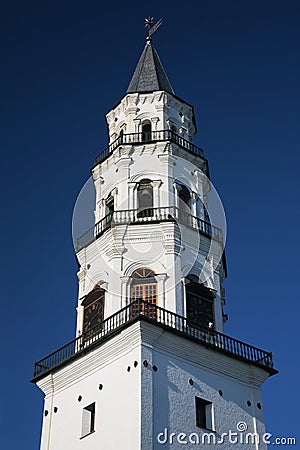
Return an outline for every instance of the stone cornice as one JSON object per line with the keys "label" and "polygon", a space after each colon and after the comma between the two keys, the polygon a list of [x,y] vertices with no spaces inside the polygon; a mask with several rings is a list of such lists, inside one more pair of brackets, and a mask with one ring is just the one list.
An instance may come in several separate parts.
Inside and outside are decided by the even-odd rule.
{"label": "stone cornice", "polygon": [[141,323],[137,322],[124,329],[113,337],[94,349],[84,355],[80,355],[70,363],[53,373],[38,381],[37,384],[47,397],[54,392],[56,393],[69,387],[77,383],[79,379],[83,379],[98,371],[102,368],[110,364],[121,357],[131,352],[133,348],[141,345],[140,324]]}
{"label": "stone cornice", "polygon": [[86,354],[80,354],[69,363],[37,381],[37,384],[47,397],[53,394],[70,387],[79,381],[98,371],[132,351],[132,349],[145,347],[165,355],[169,359],[176,359],[209,372],[213,375],[217,374],[228,379],[236,380],[246,385],[251,385],[259,388],[269,375],[267,371],[248,363],[226,355],[218,351],[205,347],[205,345],[193,342],[189,339],[174,333],[161,327],[143,320],[139,320],[128,326]]}
{"label": "stone cornice", "polygon": [[204,345],[192,342],[188,339],[176,335],[170,332],[143,321],[141,323],[141,336],[143,344],[168,355],[175,358],[185,360],[187,364],[191,364],[199,366],[203,369],[207,370],[213,374],[217,373],[228,378],[234,379],[246,384],[250,383],[255,386],[260,387],[263,382],[268,378],[269,374],[264,370],[251,364],[242,361],[205,347]]}

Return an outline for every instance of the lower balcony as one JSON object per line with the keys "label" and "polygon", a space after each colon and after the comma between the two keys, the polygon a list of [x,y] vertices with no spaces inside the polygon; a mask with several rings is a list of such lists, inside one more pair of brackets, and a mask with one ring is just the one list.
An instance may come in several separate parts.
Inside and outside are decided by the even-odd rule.
{"label": "lower balcony", "polygon": [[76,252],[77,252],[86,247],[103,234],[106,230],[119,225],[125,225],[147,223],[174,222],[196,230],[202,235],[222,243],[223,241],[222,229],[212,225],[206,221],[181,210],[174,206],[169,206],[167,207],[149,208],[142,210],[118,210],[107,215],[76,240]]}
{"label": "lower balcony", "polygon": [[270,373],[271,375],[277,373],[273,366],[272,353],[265,351],[253,346],[216,331],[200,326],[186,318],[164,309],[146,301],[136,300],[105,320],[101,323],[34,364],[34,373],[32,381],[35,382],[49,373],[61,367],[69,362],[73,359],[86,353],[121,331],[132,323],[139,320],[145,320],[165,329],[168,331],[189,339],[214,351],[222,353],[234,358],[259,367]]}

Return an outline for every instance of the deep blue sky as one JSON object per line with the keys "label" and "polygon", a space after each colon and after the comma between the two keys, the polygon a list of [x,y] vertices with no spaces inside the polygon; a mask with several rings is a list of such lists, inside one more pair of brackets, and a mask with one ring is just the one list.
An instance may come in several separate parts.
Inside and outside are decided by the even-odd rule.
{"label": "deep blue sky", "polygon": [[72,246],[71,225],[73,207],[80,189],[88,178],[93,159],[108,142],[104,114],[123,96],[144,43],[145,34],[143,18],[150,15],[164,18],[164,24],[156,34],[154,41],[176,94],[194,105],[198,127],[195,143],[204,148],[209,161],[212,179],[224,203],[228,225],[227,257],[229,273],[226,283],[228,323],[226,333],[274,352],[276,365],[281,373],[266,381],[263,391],[267,431],[277,436],[295,435],[299,429],[299,324],[299,136],[300,8],[297,1],[233,1],[137,2],[64,1],[37,1],[3,3],[1,14],[1,112],[2,212],[1,231],[2,319],[1,424],[0,448],[15,450],[38,450],[42,414],[42,393],[28,381],[32,374],[33,362],[73,338],[77,292],[77,266]]}

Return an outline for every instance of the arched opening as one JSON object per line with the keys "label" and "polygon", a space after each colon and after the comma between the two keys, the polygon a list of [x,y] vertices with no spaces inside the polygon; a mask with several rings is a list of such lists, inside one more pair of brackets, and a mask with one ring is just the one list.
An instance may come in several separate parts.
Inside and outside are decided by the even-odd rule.
{"label": "arched opening", "polygon": [[124,130],[122,129],[121,128],[119,135],[119,142],[122,143],[123,143]]}
{"label": "arched opening", "polygon": [[152,183],[150,179],[145,179],[141,180],[137,188],[137,199],[138,217],[152,217],[153,213],[153,190]]}
{"label": "arched opening", "polygon": [[208,223],[210,224],[211,223],[209,214],[207,209],[202,201],[199,197],[197,197],[196,204],[196,213],[197,217],[202,218]]}
{"label": "arched opening", "polygon": [[[201,222],[198,221],[198,226],[202,228],[200,229],[207,234],[209,236],[213,235],[212,234],[212,229],[210,217],[207,209],[201,199],[198,196],[196,203],[196,214],[197,218],[201,218]],[[202,222],[203,219],[204,222]]]}
{"label": "arched opening", "polygon": [[157,286],[157,282],[155,278],[155,273],[151,269],[147,268],[141,268],[133,272],[132,276],[132,280],[130,292],[130,301],[132,304],[132,313],[134,316],[138,314],[142,314],[149,318],[153,319],[157,319],[157,295],[158,291]]}
{"label": "arched opening", "polygon": [[142,142],[147,142],[151,141],[151,122],[149,121],[144,121],[142,125]]}
{"label": "arched opening", "polygon": [[102,323],[104,319],[104,309],[105,291],[97,285],[85,298],[82,303],[83,308],[84,306],[83,323],[83,330],[84,336],[88,338],[95,333],[99,332]]}
{"label": "arched opening", "polygon": [[211,224],[210,217],[210,216],[205,206],[204,207],[204,218],[205,222],[208,222],[206,223]]}
{"label": "arched opening", "polygon": [[175,136],[177,133],[177,128],[173,123],[170,128],[172,137],[176,138],[175,137]]}
{"label": "arched opening", "polygon": [[[179,199],[183,202],[190,208],[191,204],[191,195],[189,190],[186,186],[182,184],[178,184],[178,193]],[[181,208],[180,201],[179,203],[179,208]]]}
{"label": "arched opening", "polygon": [[171,124],[170,129],[170,138],[173,142],[178,143],[179,137],[177,133],[177,127],[173,124]]}
{"label": "arched opening", "polygon": [[190,207],[191,209],[191,195],[189,189],[183,184],[177,183],[176,182],[178,199],[176,204],[177,208],[177,215],[179,222],[187,226],[191,226],[191,215],[192,213]]}
{"label": "arched opening", "polygon": [[215,295],[206,287],[202,284],[200,284],[196,276],[192,275],[188,275],[186,282],[186,316],[191,325],[197,325],[203,328],[207,328],[214,329],[214,301]]}
{"label": "arched opening", "polygon": [[112,217],[114,210],[114,198],[111,192],[105,201],[106,213],[105,215],[111,215]]}

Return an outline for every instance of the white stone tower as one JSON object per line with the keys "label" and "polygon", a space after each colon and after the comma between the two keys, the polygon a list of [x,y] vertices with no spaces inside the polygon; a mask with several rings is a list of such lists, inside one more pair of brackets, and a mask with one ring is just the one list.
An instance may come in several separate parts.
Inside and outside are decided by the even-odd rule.
{"label": "white stone tower", "polygon": [[[79,284],[77,330],[75,339],[35,364],[34,381],[45,394],[44,414],[40,450],[117,450],[140,450],[194,448],[197,443],[203,448],[238,449],[267,449],[261,437],[265,431],[260,387],[267,377],[275,373],[271,354],[223,334],[226,317],[223,311],[225,300],[222,284],[226,276],[222,230],[213,224],[207,199],[211,188],[207,162],[201,149],[192,143],[196,128],[193,107],[175,95],[152,42],[151,30],[125,96],[106,115],[109,133],[109,145],[96,159],[92,171],[96,193],[95,226],[77,239],[76,254],[79,264]],[[247,433],[256,433],[256,438],[249,435],[247,444],[243,441]],[[239,443],[232,442],[236,435],[229,436],[230,432],[238,434]]]}

